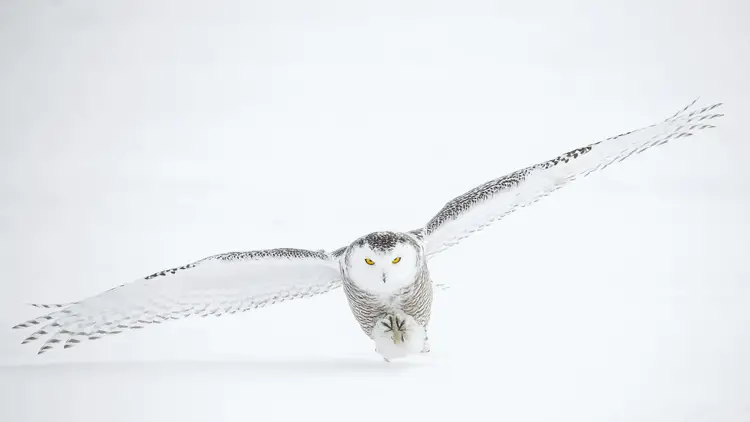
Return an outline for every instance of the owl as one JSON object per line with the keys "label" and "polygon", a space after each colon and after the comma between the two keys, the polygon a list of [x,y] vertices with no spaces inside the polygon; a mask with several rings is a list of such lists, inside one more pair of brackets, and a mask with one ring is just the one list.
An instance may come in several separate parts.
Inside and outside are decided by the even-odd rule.
{"label": "owl", "polygon": [[657,123],[580,147],[543,162],[523,168],[482,184],[450,200],[421,228],[405,231],[380,231],[367,234],[334,251],[281,248],[216,254],[181,266],[160,271],[81,300],[62,304],[36,304],[32,306],[46,309],[46,314],[17,325],[15,329],[34,328],[23,344],[40,341],[39,355],[57,347],[70,348],[84,342],[191,316],[223,315],[246,311],[285,301],[310,297],[342,289],[352,314],[363,333],[373,341],[374,349],[385,361],[430,352],[428,331],[435,287],[428,268],[430,260],[463,239],[518,210],[534,203],[569,183],[656,146],[690,136],[702,130],[715,127],[709,123],[723,115],[718,113],[721,103],[697,108],[696,100],[673,115]]}

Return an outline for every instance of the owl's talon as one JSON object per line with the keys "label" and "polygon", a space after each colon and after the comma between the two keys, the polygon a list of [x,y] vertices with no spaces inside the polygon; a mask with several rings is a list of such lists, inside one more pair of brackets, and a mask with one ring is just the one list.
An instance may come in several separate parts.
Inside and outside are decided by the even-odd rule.
{"label": "owl's talon", "polygon": [[388,315],[388,321],[381,321],[382,326],[385,328],[384,332],[388,333],[392,333],[391,338],[394,344],[400,344],[405,341],[406,321],[405,319],[402,319],[395,315]]}

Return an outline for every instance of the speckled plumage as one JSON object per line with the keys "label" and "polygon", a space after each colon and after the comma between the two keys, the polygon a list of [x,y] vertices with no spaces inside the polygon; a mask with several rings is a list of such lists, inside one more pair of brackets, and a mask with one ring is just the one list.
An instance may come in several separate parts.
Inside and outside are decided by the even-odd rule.
{"label": "speckled plumage", "polygon": [[393,249],[399,243],[409,242],[417,246],[416,242],[406,234],[393,232],[373,232],[356,240],[351,244],[357,248],[366,244],[374,249],[385,252]]}
{"label": "speckled plumage", "polygon": [[421,248],[417,238],[404,233],[382,232],[375,232],[354,241],[340,261],[340,265],[343,282],[343,288],[352,312],[364,333],[371,337],[373,326],[378,318],[395,310],[400,310],[411,316],[425,328],[428,324],[431,313],[433,286],[423,254],[418,264],[419,270],[415,279],[411,284],[394,292],[392,296],[385,297],[367,291],[359,287],[349,274],[348,268],[352,267],[351,252],[354,248],[367,244],[375,250],[387,251],[395,247],[399,243],[410,243],[416,248]]}
{"label": "speckled plumage", "polygon": [[[49,313],[14,326],[18,329],[34,327],[36,331],[26,338],[23,343],[46,339],[37,353],[44,353],[60,345],[69,348],[85,341],[195,315],[200,316],[233,314],[284,301],[314,296],[342,288],[354,317],[366,335],[372,337],[374,323],[385,314],[396,311],[405,313],[426,329],[431,317],[434,285],[427,264],[435,255],[519,209],[530,205],[571,182],[650,149],[712,127],[708,122],[723,116],[715,111],[721,104],[695,108],[695,101],[661,122],[586,145],[537,164],[517,170],[483,184],[449,201],[423,227],[405,232],[373,232],[333,251],[281,248],[216,254],[185,265],[174,266],[81,300],[58,304],[33,304]],[[351,260],[353,252],[366,247],[384,253],[407,244],[420,252],[407,284],[389,291],[368,290],[362,279],[352,275],[354,266],[373,265]]]}

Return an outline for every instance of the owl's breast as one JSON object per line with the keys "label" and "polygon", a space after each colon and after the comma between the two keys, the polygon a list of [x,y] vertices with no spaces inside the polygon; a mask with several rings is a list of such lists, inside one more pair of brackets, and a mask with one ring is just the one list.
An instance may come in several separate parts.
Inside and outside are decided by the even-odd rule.
{"label": "owl's breast", "polygon": [[388,294],[371,293],[362,289],[353,281],[344,277],[343,289],[352,312],[365,334],[371,337],[372,331],[376,321],[384,315],[399,311],[411,316],[424,328],[429,323],[433,295],[432,284],[426,269],[413,283],[396,292]]}

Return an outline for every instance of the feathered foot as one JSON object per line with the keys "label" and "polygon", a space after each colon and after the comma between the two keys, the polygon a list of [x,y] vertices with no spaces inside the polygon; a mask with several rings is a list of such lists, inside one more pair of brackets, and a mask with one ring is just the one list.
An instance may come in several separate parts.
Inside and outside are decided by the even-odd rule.
{"label": "feathered foot", "polygon": [[390,315],[387,317],[380,321],[380,323],[384,328],[384,333],[391,333],[391,338],[394,344],[402,344],[405,340],[405,329],[406,323],[405,319],[402,319],[397,316]]}
{"label": "feathered foot", "polygon": [[382,355],[386,361],[390,361],[391,359],[405,357],[411,354],[420,353],[425,347],[425,330],[412,317],[401,312],[395,312],[383,316],[377,321],[373,330],[372,336],[376,344],[376,352]]}

